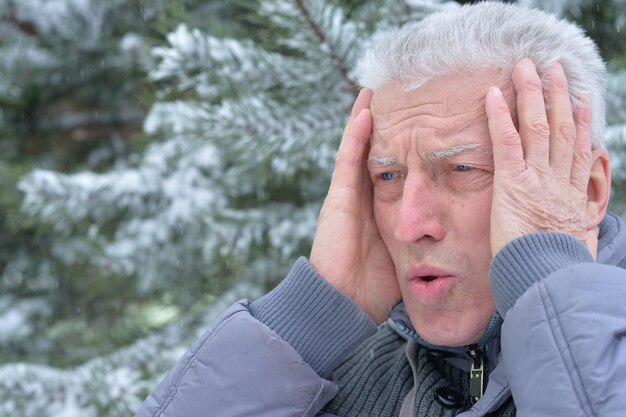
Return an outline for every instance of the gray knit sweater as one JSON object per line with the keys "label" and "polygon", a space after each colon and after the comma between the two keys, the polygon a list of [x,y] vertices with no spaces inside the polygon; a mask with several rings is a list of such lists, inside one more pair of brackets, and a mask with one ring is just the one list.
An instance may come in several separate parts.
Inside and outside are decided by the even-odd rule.
{"label": "gray knit sweater", "polygon": [[[407,341],[387,323],[381,325],[376,335],[360,345],[356,351],[337,368],[333,376],[340,387],[339,394],[326,406],[325,411],[344,417],[368,416],[387,417],[399,416],[401,406],[405,397],[414,384],[414,375],[416,387],[415,404],[415,416],[454,416],[468,408],[446,408],[435,400],[437,388],[452,387],[462,393],[465,398],[469,397],[469,373],[453,365],[441,357],[431,354],[429,350],[415,343],[412,353],[416,355],[417,373],[413,375],[407,356]],[[511,397],[493,416],[515,416],[515,407]]]}

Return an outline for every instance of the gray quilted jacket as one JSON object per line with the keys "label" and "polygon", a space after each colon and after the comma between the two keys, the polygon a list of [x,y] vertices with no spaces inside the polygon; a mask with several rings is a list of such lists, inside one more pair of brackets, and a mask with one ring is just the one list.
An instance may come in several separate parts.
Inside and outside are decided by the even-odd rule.
{"label": "gray quilted jacket", "polygon": [[[626,416],[626,270],[626,224],[609,213],[601,225],[598,257],[596,263],[581,243],[566,234],[536,233],[522,237],[506,245],[492,261],[490,276],[498,316],[504,318],[503,326],[486,339],[495,367],[490,373],[485,394],[470,408],[458,411],[462,417],[488,416],[512,396],[519,416],[588,416],[609,417]],[[270,293],[253,303],[243,300],[230,307],[198,340],[147,398],[135,417],[266,416],[333,416],[323,409],[341,390],[337,380],[333,380],[333,370],[361,344],[375,336],[377,328],[359,308],[329,285],[301,257],[281,284]],[[406,337],[412,330],[406,325],[400,304],[386,325]],[[416,395],[414,389],[402,400],[400,416],[411,416],[415,411],[408,400]],[[458,358],[453,355],[449,362],[458,367],[469,367]],[[408,343],[421,344],[419,336],[415,335]],[[436,347],[454,352],[456,348]]]}

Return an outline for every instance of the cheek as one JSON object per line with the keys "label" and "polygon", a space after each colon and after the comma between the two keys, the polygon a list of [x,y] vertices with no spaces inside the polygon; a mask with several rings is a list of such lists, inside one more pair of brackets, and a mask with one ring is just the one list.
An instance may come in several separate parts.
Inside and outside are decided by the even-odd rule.
{"label": "cheek", "polygon": [[492,187],[490,186],[486,189],[481,191],[459,199],[451,199],[450,207],[457,212],[454,217],[461,222],[459,229],[464,231],[464,237],[473,236],[489,236],[490,230],[490,217],[492,202]]}
{"label": "cheek", "polygon": [[391,251],[394,240],[394,235],[396,216],[396,206],[398,205],[391,202],[387,202],[374,199],[374,213],[375,219],[380,235],[388,249]]}
{"label": "cheek", "polygon": [[458,243],[465,247],[466,252],[475,254],[475,259],[480,259],[479,264],[489,263],[491,259],[490,226],[490,217],[492,201],[492,195],[491,190],[486,190],[478,195],[472,196],[476,198],[465,199],[464,203],[456,205],[455,209],[457,212],[456,218],[458,223],[456,228]]}

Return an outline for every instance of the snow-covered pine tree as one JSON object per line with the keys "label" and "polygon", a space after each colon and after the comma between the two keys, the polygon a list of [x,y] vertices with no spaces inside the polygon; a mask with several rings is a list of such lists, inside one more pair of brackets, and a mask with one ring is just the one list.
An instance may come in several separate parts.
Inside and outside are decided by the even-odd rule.
{"label": "snow-covered pine tree", "polygon": [[[19,176],[37,166],[61,172],[79,169],[101,171],[124,163],[130,150],[148,140],[141,127],[147,110],[139,102],[143,76],[141,69],[150,63],[148,43],[157,41],[185,18],[204,15],[201,25],[233,12],[233,7],[210,0],[118,0],[103,2],[96,0],[0,0],[0,203],[0,367],[12,362],[27,362],[63,368],[80,364],[129,344],[176,316],[172,309],[158,308],[125,289],[126,277],[86,265],[78,256],[68,260],[68,235],[85,233],[79,227],[59,233],[46,224],[19,211],[22,196],[15,186]],[[0,386],[0,415],[67,415],[74,406],[73,392],[66,391],[66,386],[99,386],[97,382],[110,377],[90,361],[75,372],[43,366],[6,367],[11,379],[27,385],[32,393],[42,389],[54,398],[63,395],[63,401],[52,401],[48,410],[48,396],[35,403],[10,383]],[[118,406],[105,395],[99,408],[128,409],[122,398]],[[118,386],[124,393],[128,388],[121,379]],[[169,356],[158,354],[155,364]],[[84,404],[84,395],[75,402]],[[237,27],[231,21],[229,29]],[[122,371],[117,376],[129,375]]]}
{"label": "snow-covered pine tree", "polygon": [[[142,60],[149,56],[134,32],[143,18],[138,12],[140,4],[121,0],[98,2],[79,0],[42,1],[38,0],[1,0],[0,8],[0,100],[3,104],[0,113],[0,232],[0,356],[3,362],[28,358],[43,362],[60,350],[52,337],[43,337],[43,333],[55,331],[51,323],[61,310],[66,309],[67,297],[59,296],[71,276],[69,271],[80,269],[57,262],[54,252],[63,253],[62,245],[57,245],[57,233],[50,233],[50,228],[20,212],[22,195],[14,187],[20,176],[36,166],[57,170],[69,169],[82,158],[82,167],[90,169],[102,169],[128,150],[125,140],[132,135],[142,135],[141,124],[147,110],[138,103],[135,93],[140,83],[139,68]],[[163,5],[156,1],[145,12],[149,18]],[[114,88],[101,88],[112,83]]]}
{"label": "snow-covered pine tree", "polygon": [[[193,311],[180,321],[118,352],[94,359],[78,367],[64,370],[32,365],[6,365],[0,369],[0,414],[31,416],[113,416],[131,414],[141,400],[208,321],[234,299],[259,295],[270,281],[279,278],[296,256],[307,253],[319,207],[326,190],[338,141],[357,88],[351,70],[353,60],[379,31],[444,7],[457,7],[457,3],[429,0],[368,1],[348,9],[326,0],[264,0],[258,9],[260,28],[254,42],[214,37],[209,32],[182,25],[168,35],[167,44],[154,49],[149,79],[158,95],[144,125],[146,132],[161,138],[143,153],[104,173],[84,172],[68,175],[38,169],[19,183],[25,195],[24,210],[63,235],[60,258],[71,264],[76,258],[126,278],[140,294],[177,292],[183,289],[191,296],[214,278],[231,282],[234,275],[243,279],[208,310]],[[613,107],[609,107],[611,144],[623,143],[626,117]],[[626,92],[621,73],[612,76],[609,102],[623,108]]]}
{"label": "snow-covered pine tree", "polygon": [[[80,251],[74,250],[75,236],[87,233],[91,220],[60,230],[21,211],[22,193],[14,186],[18,179],[35,166],[60,173],[83,171],[103,172],[128,164],[129,156],[142,150],[154,138],[143,133],[142,124],[155,87],[146,85],[145,72],[151,63],[149,44],[164,43],[165,35],[184,21],[200,27],[210,27],[217,34],[238,34],[247,31],[235,18],[245,8],[218,0],[116,0],[109,2],[89,0],[0,0],[0,74],[0,101],[3,105],[0,111],[0,273],[0,363],[28,361],[59,366],[71,366],[126,345],[176,317],[176,310],[188,309],[190,302],[181,302],[171,292],[137,295],[134,284],[127,276],[86,261],[92,252],[87,247]],[[156,304],[164,312],[162,297],[168,297],[168,314],[150,314]],[[66,340],[75,340],[75,345],[67,345]],[[199,290],[194,293],[217,293]]]}

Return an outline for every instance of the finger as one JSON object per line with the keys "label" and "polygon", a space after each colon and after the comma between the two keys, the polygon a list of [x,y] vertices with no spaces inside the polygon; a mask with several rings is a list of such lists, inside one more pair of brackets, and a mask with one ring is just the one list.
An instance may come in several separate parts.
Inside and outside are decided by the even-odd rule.
{"label": "finger", "polygon": [[574,114],[574,118],[576,129],[576,137],[570,177],[570,182],[576,189],[586,192],[590,176],[592,161],[591,138],[591,129],[592,117],[591,104],[588,97],[584,96],[579,99],[580,104]]}
{"label": "finger", "polygon": [[[350,116],[343,134],[338,151],[337,156],[339,156],[342,152],[342,146],[345,146],[346,140],[347,135],[351,134],[354,130],[354,125],[356,120],[362,111],[369,108],[371,100],[373,95],[373,91],[364,87],[359,93],[353,105]],[[369,140],[369,132],[366,139]],[[357,139],[361,137],[357,137]]]}
{"label": "finger", "polygon": [[[371,131],[371,116],[370,114],[369,128],[365,127],[366,132],[360,132],[364,128],[361,126],[356,126],[356,122],[363,110],[368,109],[370,105],[373,94],[372,90],[364,88],[359,93],[352,108],[351,115],[344,131],[340,145],[337,154],[336,158],[343,158],[346,153],[349,155],[352,151],[346,147],[353,144],[349,143],[354,140],[369,142],[369,138]],[[349,137],[353,137],[350,141]]]}
{"label": "finger", "polygon": [[570,177],[576,139],[576,128],[570,100],[568,84],[563,68],[558,62],[549,67],[546,73],[548,96],[547,102],[548,106],[547,113],[550,132],[550,138],[549,163],[556,178],[562,181],[569,181]]}
{"label": "finger", "polygon": [[336,156],[335,164],[335,168],[332,175],[330,189],[347,188],[355,192],[360,186],[362,178],[372,126],[372,119],[370,110],[364,107],[352,121],[348,124]]}
{"label": "finger", "polygon": [[517,94],[517,109],[519,124],[519,133],[521,137],[526,164],[544,170],[548,168],[549,160],[549,130],[541,81],[536,71],[534,63],[529,59],[525,58],[515,65],[512,76],[513,84]]}
{"label": "finger", "polygon": [[526,166],[520,137],[513,122],[509,108],[502,94],[501,90],[498,87],[492,86],[486,96],[485,105],[488,122],[489,131],[492,142],[494,161],[494,167],[496,175],[507,172],[514,176],[524,171]]}
{"label": "finger", "polygon": [[373,95],[373,90],[366,88],[364,88],[359,91],[359,93],[353,105],[350,118],[352,119],[357,117],[361,111],[365,108],[369,108],[370,103]]}

